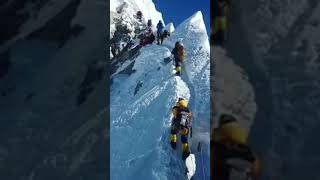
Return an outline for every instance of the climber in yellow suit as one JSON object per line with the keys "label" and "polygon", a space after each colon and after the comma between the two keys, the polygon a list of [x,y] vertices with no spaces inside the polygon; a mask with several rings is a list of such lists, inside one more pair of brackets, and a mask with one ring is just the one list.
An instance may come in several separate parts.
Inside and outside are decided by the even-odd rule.
{"label": "climber in yellow suit", "polygon": [[188,135],[192,136],[191,118],[192,114],[188,107],[188,103],[185,99],[181,98],[179,98],[177,103],[176,104],[172,109],[173,116],[172,120],[171,129],[170,143],[172,148],[176,150],[177,138],[177,134],[179,133],[181,138],[182,148],[182,159],[185,159],[184,160],[188,157],[190,153],[188,141]]}
{"label": "climber in yellow suit", "polygon": [[[211,140],[211,175],[212,173],[211,180],[232,180],[231,176],[231,172],[234,168],[241,173],[248,179],[249,177],[253,180],[257,180],[260,176],[261,170],[261,163],[257,156],[253,153],[248,145],[247,138],[248,140],[248,134],[240,125],[234,116],[226,114],[222,114],[219,120],[219,124],[217,128],[213,129]],[[240,176],[233,179],[241,180]]]}

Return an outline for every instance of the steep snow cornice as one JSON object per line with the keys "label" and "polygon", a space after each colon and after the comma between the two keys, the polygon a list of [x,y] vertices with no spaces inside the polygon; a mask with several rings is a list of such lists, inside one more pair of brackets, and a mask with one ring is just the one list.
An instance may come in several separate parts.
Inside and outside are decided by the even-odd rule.
{"label": "steep snow cornice", "polygon": [[[178,41],[178,40],[184,43],[187,53],[187,59],[188,63],[186,63],[186,69],[197,69],[197,70],[190,72],[190,80],[193,81],[197,79],[194,79],[197,74],[199,74],[202,69],[196,67],[202,67],[206,66],[209,62],[210,47],[207,33],[202,13],[199,11],[179,25],[172,35],[172,39]],[[198,58],[200,56],[207,56],[209,60]],[[172,47],[175,42],[172,42]]]}

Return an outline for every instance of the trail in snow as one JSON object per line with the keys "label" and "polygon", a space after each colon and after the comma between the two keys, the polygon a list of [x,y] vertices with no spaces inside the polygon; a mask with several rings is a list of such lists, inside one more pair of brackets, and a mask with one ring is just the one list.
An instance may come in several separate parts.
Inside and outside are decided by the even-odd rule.
{"label": "trail in snow", "polygon": [[[169,179],[180,179],[184,174],[182,173],[186,170],[185,169],[184,161],[181,160],[181,149],[179,145],[178,144],[178,148],[175,150],[171,150],[170,162],[171,166],[174,166],[178,168],[173,168],[170,174],[168,175]],[[188,74],[188,70],[186,69],[184,65],[182,65],[182,67],[181,80],[186,84],[188,89],[190,93],[189,103],[189,109],[192,111],[193,115],[192,120],[197,119],[197,111],[195,102],[196,96],[195,90],[191,81]],[[204,168],[202,164],[203,162],[200,152],[197,152],[197,148],[199,141],[192,141],[192,137],[191,139],[190,137],[189,142],[191,153],[195,154],[196,158],[196,161],[198,161],[196,174],[202,178],[200,179],[205,179],[205,175]],[[165,131],[163,137],[162,135],[165,145],[164,146],[170,149],[171,149],[171,147],[168,142],[168,140],[170,136],[170,128],[169,131]],[[196,120],[192,122],[193,131],[194,136],[197,132],[197,121]],[[164,46],[171,49],[174,47],[166,46]],[[206,67],[205,67],[200,71],[203,72]],[[173,119],[171,115],[169,119]],[[175,78],[181,78],[177,76],[176,76]]]}
{"label": "trail in snow", "polygon": [[[173,168],[171,172],[168,176],[171,177],[168,179],[179,179],[183,177],[184,175],[185,168],[184,161],[181,160],[181,156],[182,156],[180,144],[178,144],[177,149],[170,152],[172,154],[170,158],[170,162],[171,166],[175,166],[178,168]],[[190,80],[184,65],[182,67],[183,69],[181,75],[181,79],[184,83],[186,83],[188,89],[190,93],[190,96],[188,104],[189,108],[192,112],[193,114],[193,118],[191,119],[194,119],[194,114],[196,114],[196,112],[194,100],[196,96],[193,86]],[[195,148],[191,148],[194,146],[196,147],[197,143],[193,142],[191,138],[189,140],[189,144],[191,151],[191,153],[198,154],[196,151],[194,151]],[[167,138],[164,138],[164,143],[167,144],[166,146],[171,149],[169,145],[168,141],[170,134],[170,130],[169,128],[169,132],[164,132],[164,136]],[[168,45],[164,46],[170,51],[169,49],[173,49],[175,47]],[[169,119],[173,119],[171,115]],[[195,127],[193,123],[191,127]],[[196,161],[198,156],[196,154]],[[176,76],[176,78],[180,78],[180,77]],[[198,166],[197,164],[197,169],[199,169]]]}
{"label": "trail in snow", "polygon": [[[190,96],[189,103],[189,107],[193,114],[192,121],[193,134],[196,135],[198,130],[196,124],[197,126],[197,112],[195,100],[193,100],[197,98],[196,95],[195,90],[191,82],[187,71],[189,70],[185,69],[185,66],[183,66],[182,78],[186,83],[188,86],[190,90]],[[203,177],[200,179],[205,179],[205,176],[203,170],[206,167],[203,167],[201,154],[201,152],[197,152],[197,149],[198,143],[202,143],[201,142],[194,140],[191,137],[189,141],[190,147],[190,149],[191,153],[195,154],[196,163],[196,175],[194,176],[200,177],[198,176]],[[201,162],[202,162],[202,163],[198,163]]]}
{"label": "trail in snow", "polygon": [[[183,63],[182,67],[182,71],[181,76],[182,81],[185,82],[190,92],[189,107],[193,114],[192,121],[193,135],[197,137],[197,131],[201,133],[201,126],[198,120],[199,113],[197,111],[197,104],[195,103],[197,98],[194,86],[192,80],[191,82],[189,72],[190,70],[186,68],[186,67]],[[196,173],[195,177],[202,179],[206,179],[205,172],[205,167],[204,167],[202,154],[201,152],[197,152],[197,149],[198,143],[201,143],[199,139],[190,138],[189,141],[191,153],[195,154],[197,166],[196,167]],[[207,61],[205,65],[201,69],[199,74],[203,74],[207,69],[208,66],[210,66],[210,61]],[[170,49],[167,50],[175,48],[171,45],[166,45],[163,46]],[[179,166],[179,167],[181,171],[184,171],[184,165]],[[182,157],[180,153],[178,157]],[[176,162],[176,159],[171,161]],[[198,53],[197,53],[193,55],[198,55]],[[183,162],[182,162],[183,165],[185,163]],[[178,153],[174,153],[175,155]],[[181,162],[180,163],[177,164],[181,164]]]}
{"label": "trail in snow", "polygon": [[[193,132],[193,136],[190,140],[190,146],[191,152],[195,154],[197,166],[196,167],[196,173],[195,177],[201,179],[206,179],[206,173],[208,174],[209,169],[206,169],[205,164],[203,164],[203,159],[206,158],[202,156],[203,152],[197,152],[197,149],[198,143],[202,143],[201,140],[197,134],[202,132],[202,131],[206,129],[202,127],[201,120],[198,118],[201,118],[201,112],[198,112],[197,105],[197,94],[194,86],[189,74],[191,70],[185,67],[187,66],[183,64],[182,68],[181,79],[186,83],[188,88],[190,92],[189,107],[193,114],[192,121]],[[199,75],[203,74],[207,70],[210,65],[210,61],[207,61],[205,65],[199,70]],[[185,61],[191,62],[192,58],[201,54],[200,51],[196,51],[192,56]],[[167,45],[164,46],[171,49],[173,48],[172,44],[171,46],[167,44]],[[209,109],[211,108],[207,107],[205,107]]]}
{"label": "trail in snow", "polygon": [[[176,29],[181,28],[180,32],[176,33],[171,36],[172,40],[179,40],[185,45],[187,56],[183,65],[182,78],[190,90],[190,96],[189,105],[190,109],[193,113],[193,134],[191,146],[191,151],[195,153],[196,157],[196,165],[197,163],[195,178],[198,179],[210,179],[210,174],[209,170],[210,164],[209,160],[210,158],[210,139],[210,90],[210,48],[207,34],[203,22],[201,21],[202,17],[201,13],[197,12],[189,21],[184,22]],[[202,143],[202,150],[200,154],[196,151],[198,142]]]}

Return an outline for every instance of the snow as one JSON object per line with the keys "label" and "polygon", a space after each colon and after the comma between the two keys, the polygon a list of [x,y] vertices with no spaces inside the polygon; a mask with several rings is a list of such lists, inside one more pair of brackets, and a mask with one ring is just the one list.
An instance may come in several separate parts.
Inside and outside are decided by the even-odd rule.
{"label": "snow", "polygon": [[[172,33],[172,37],[168,40],[165,40],[164,46],[153,45],[149,45],[140,49],[140,55],[136,58],[133,68],[135,72],[129,76],[124,74],[114,74],[111,88],[110,111],[111,124],[110,133],[111,137],[110,148],[111,179],[128,179],[133,177],[136,179],[179,179],[184,177],[184,164],[181,159],[180,144],[178,144],[178,149],[174,152],[170,146],[169,141],[171,117],[171,109],[175,104],[179,97],[183,97],[189,101],[189,106],[193,114],[193,136],[190,142],[192,153],[195,153],[196,162],[198,162],[195,176],[196,178],[209,179],[210,173],[209,151],[210,117],[210,86],[209,71],[210,73],[209,44],[206,29],[203,21],[201,12],[197,12],[191,17],[186,20]],[[164,58],[169,57],[174,44],[178,39],[183,39],[187,54],[181,77],[172,75],[173,66],[171,62],[167,64],[163,63]],[[202,153],[195,152],[199,141],[202,145]]]}
{"label": "snow", "polygon": [[170,34],[175,30],[173,23],[168,23],[164,28],[163,30],[167,30]]}
{"label": "snow", "polygon": [[[140,30],[143,30],[146,26],[148,20],[151,19],[152,23],[151,28],[155,35],[157,30],[156,25],[159,21],[160,19],[163,23],[162,13],[158,12],[152,0],[113,0],[109,3],[111,4],[110,13],[110,38],[113,38],[114,34],[116,30],[116,24],[120,22],[122,25],[127,26],[127,28],[132,30],[135,28],[139,27]],[[140,22],[136,17],[136,12],[141,11],[143,15],[142,18],[142,22]],[[120,46],[120,50],[128,43],[126,42],[118,42],[119,48]],[[133,30],[130,35],[133,37],[139,34],[135,34]],[[112,58],[113,57],[110,48],[110,58]],[[121,10],[121,12],[118,11]],[[118,8],[121,7],[123,8]]]}
{"label": "snow", "polygon": [[152,0],[111,0],[110,3],[110,11],[112,12],[116,12],[116,8],[118,7],[125,2],[126,4],[127,2],[128,6],[125,11],[125,13],[130,15],[131,17],[137,13],[139,11],[141,11],[143,15],[144,21],[145,25],[146,24],[148,19],[151,19],[153,23],[154,24],[158,22],[160,19],[163,23],[162,13],[158,12]]}
{"label": "snow", "polygon": [[200,73],[201,70],[208,70],[199,68],[209,65],[209,62],[200,58],[203,57],[209,57],[210,48],[208,38],[203,20],[202,12],[201,14],[200,10],[191,17],[186,20],[180,25],[178,27],[179,31],[176,30],[174,34],[171,35],[172,43],[171,47],[177,41],[181,41],[184,45],[187,51],[187,62],[190,58],[190,64],[187,64],[187,69],[195,69],[195,71],[190,71],[190,75],[191,81],[194,81],[195,75],[196,74]]}
{"label": "snow", "polygon": [[193,178],[192,177],[195,173],[196,169],[196,165],[195,158],[194,154],[190,154],[186,160],[186,166],[188,170],[187,174],[187,178],[189,179]]}

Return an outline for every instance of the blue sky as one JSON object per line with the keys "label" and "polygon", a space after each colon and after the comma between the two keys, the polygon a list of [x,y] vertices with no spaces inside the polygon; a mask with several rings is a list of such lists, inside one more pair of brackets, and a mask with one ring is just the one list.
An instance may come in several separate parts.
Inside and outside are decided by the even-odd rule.
{"label": "blue sky", "polygon": [[199,10],[203,13],[205,23],[207,30],[208,35],[210,31],[210,0],[153,0],[156,6],[157,10],[161,12],[165,23],[168,23],[173,22],[176,28],[179,24]]}

